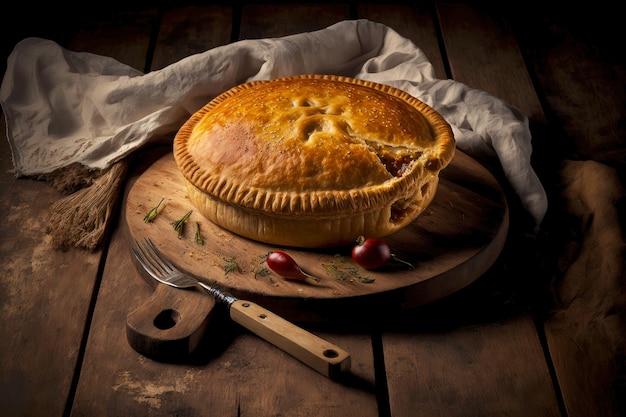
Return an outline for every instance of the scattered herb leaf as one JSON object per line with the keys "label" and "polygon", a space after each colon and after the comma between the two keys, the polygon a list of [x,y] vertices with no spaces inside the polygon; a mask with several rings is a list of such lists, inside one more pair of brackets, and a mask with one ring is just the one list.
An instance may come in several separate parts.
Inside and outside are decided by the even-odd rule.
{"label": "scattered herb leaf", "polygon": [[184,224],[191,214],[193,210],[189,210],[183,217],[177,221],[173,223],[172,223],[174,228],[178,235],[179,240],[180,239],[182,235],[183,229]]}
{"label": "scattered herb leaf", "polygon": [[224,259],[227,263],[225,267],[224,266],[225,276],[229,273],[239,269],[239,267],[237,261],[235,257],[229,259],[225,258]]}
{"label": "scattered herb leaf", "polygon": [[267,268],[264,267],[255,272],[255,276],[254,274],[255,279],[258,279],[258,277],[263,277],[267,276],[271,274],[271,271]]}
{"label": "scattered herb leaf", "polygon": [[329,275],[333,275],[336,279],[340,281],[355,280],[365,284],[369,283],[373,283],[375,279],[361,274],[358,268],[349,265],[340,267],[334,262],[322,264],[326,271]]}
{"label": "scattered herb leaf", "polygon": [[204,240],[201,234],[199,222],[195,222],[196,227],[195,236],[195,240],[198,245],[204,245]]}
{"label": "scattered herb leaf", "polygon": [[334,275],[336,278],[340,280],[344,280],[345,276],[344,277],[345,274],[338,268],[334,262],[330,263],[326,263],[322,264],[324,268],[329,275]]}
{"label": "scattered herb leaf", "polygon": [[153,221],[156,217],[158,213],[158,209],[161,204],[164,200],[164,198],[162,198],[158,204],[154,207],[152,207],[143,219],[145,223],[149,223]]}
{"label": "scattered herb leaf", "polygon": [[375,279],[368,276],[362,275],[357,268],[353,267],[348,267],[348,271],[351,277],[362,283],[367,284],[372,283],[376,280]]}

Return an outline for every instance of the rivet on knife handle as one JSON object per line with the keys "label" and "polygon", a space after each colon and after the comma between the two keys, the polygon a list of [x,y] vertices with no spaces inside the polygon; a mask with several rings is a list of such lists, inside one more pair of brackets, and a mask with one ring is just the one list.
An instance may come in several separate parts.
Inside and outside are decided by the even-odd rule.
{"label": "rivet on knife handle", "polygon": [[351,364],[351,357],[346,351],[315,335],[295,325],[279,316],[252,302],[243,300],[237,300],[230,307],[230,315],[233,320],[262,338],[280,348],[322,374],[331,378],[337,378],[343,373],[349,371]]}

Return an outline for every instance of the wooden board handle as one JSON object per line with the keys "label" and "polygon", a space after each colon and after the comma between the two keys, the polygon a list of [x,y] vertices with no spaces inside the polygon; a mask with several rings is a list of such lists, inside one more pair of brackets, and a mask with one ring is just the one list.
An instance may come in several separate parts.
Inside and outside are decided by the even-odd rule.
{"label": "wooden board handle", "polygon": [[336,378],[345,372],[349,371],[351,364],[351,357],[346,351],[315,335],[299,327],[266,309],[252,302],[243,300],[237,300],[230,306],[230,315],[233,320],[262,338],[285,351],[322,374],[332,379]]}
{"label": "wooden board handle", "polygon": [[157,360],[170,360],[185,357],[196,349],[205,333],[211,319],[215,304],[215,300],[201,292],[176,289],[163,284],[159,284],[150,298],[144,303],[129,313],[127,317],[126,328],[128,342],[137,352]]}

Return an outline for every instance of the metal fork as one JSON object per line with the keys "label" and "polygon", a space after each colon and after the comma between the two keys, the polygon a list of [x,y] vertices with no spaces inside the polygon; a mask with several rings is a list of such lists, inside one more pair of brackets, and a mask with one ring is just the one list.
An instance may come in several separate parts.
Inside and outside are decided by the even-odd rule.
{"label": "metal fork", "polygon": [[232,295],[217,288],[210,286],[195,278],[182,272],[176,267],[161,253],[151,239],[145,239],[145,242],[135,241],[132,250],[136,258],[144,269],[151,277],[159,282],[180,289],[189,289],[194,288],[207,291],[211,295],[218,301],[224,303],[229,307],[238,299]]}
{"label": "metal fork", "polygon": [[241,300],[231,294],[211,286],[180,270],[162,254],[150,239],[142,241],[135,241],[132,249],[135,257],[148,274],[159,282],[180,289],[188,289],[193,288],[205,290],[219,302],[225,304],[228,308],[231,319],[276,346],[280,348],[327,377],[336,378],[350,369],[351,361],[350,355],[346,351],[315,335],[293,324],[288,321],[251,301]]}

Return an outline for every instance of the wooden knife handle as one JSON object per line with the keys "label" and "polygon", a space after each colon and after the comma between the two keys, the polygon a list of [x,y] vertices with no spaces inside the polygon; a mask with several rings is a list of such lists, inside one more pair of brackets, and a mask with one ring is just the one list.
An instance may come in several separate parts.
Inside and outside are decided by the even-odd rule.
{"label": "wooden knife handle", "polygon": [[230,315],[233,320],[262,338],[288,353],[322,374],[332,379],[339,377],[343,373],[349,371],[351,364],[351,357],[346,351],[315,335],[299,327],[266,309],[252,302],[244,300],[236,300],[230,307]]}

